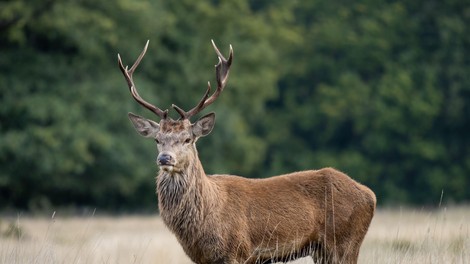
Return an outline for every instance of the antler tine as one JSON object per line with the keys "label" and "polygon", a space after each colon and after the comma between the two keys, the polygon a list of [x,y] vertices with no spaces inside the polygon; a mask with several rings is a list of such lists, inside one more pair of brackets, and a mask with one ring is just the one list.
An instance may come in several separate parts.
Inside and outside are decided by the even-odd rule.
{"label": "antler tine", "polygon": [[183,110],[175,105],[171,106],[180,114],[183,119],[188,119],[201,111],[206,107],[214,102],[218,97],[223,90],[227,82],[229,74],[229,70],[232,63],[233,57],[233,49],[230,44],[230,49],[229,58],[227,59],[224,57],[215,44],[213,40],[211,40],[213,46],[218,57],[218,62],[215,66],[216,70],[217,88],[215,92],[209,97],[209,95],[211,88],[210,82],[208,82],[208,87],[204,95],[198,104],[193,108],[187,112]]}
{"label": "antler tine", "polygon": [[182,109],[174,104],[172,104],[172,106],[180,115],[182,119],[187,119],[196,114],[202,110],[211,90],[210,82],[208,82],[208,87],[205,93],[199,102],[194,108],[187,112]]}
{"label": "antler tine", "polygon": [[229,70],[232,63],[233,57],[233,49],[231,45],[230,46],[230,51],[228,60],[223,56],[215,44],[213,40],[211,40],[213,46],[218,56],[219,60],[218,64],[215,65],[216,71],[217,89],[211,97],[207,100],[205,104],[209,105],[215,101],[219,95],[223,90],[227,82],[229,74]]}
{"label": "antler tine", "polygon": [[133,81],[133,74],[138,65],[139,65],[147,50],[149,42],[148,40],[143,50],[135,62],[129,70],[127,66],[125,68],[122,62],[120,55],[118,53],[118,65],[126,80],[132,96],[137,102],[157,115],[163,119],[167,119],[168,110],[163,111],[159,108],[145,101],[138,93],[135,85]]}

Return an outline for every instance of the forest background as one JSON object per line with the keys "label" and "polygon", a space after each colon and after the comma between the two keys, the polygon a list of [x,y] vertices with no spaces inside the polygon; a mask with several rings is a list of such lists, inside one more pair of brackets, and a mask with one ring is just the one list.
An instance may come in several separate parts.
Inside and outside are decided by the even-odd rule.
{"label": "forest background", "polygon": [[152,118],[152,114],[138,105],[131,97],[124,79],[117,65],[117,53],[121,55],[125,64],[132,64],[149,39],[149,50],[133,77],[144,99],[166,109],[173,103],[187,109],[195,105],[205,90],[207,81],[215,82],[213,65],[218,61],[209,41],[214,40],[223,54],[228,54],[230,43],[234,49],[234,60],[228,85],[217,102],[204,112],[216,111],[217,121],[213,134],[198,141],[199,154],[207,173],[229,173],[255,178],[308,169],[335,167],[375,190],[380,205],[436,205],[443,199],[450,203],[470,202],[470,5],[463,0],[391,1],[386,0],[342,1],[251,1],[247,0],[211,1],[119,0],[115,1],[73,0],[1,0],[0,5],[0,210],[42,210],[54,207],[91,208],[112,212],[150,212],[156,209],[155,176],[157,171],[155,143],[138,136],[127,117],[129,111]]}

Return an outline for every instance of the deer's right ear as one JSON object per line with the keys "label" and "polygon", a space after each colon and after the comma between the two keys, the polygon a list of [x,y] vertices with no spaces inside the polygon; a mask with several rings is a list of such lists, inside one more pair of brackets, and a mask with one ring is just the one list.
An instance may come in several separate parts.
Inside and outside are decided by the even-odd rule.
{"label": "deer's right ear", "polygon": [[157,123],[153,121],[140,116],[136,115],[132,113],[128,113],[129,118],[133,124],[137,132],[141,135],[145,137],[149,137],[154,138],[159,131],[161,126]]}

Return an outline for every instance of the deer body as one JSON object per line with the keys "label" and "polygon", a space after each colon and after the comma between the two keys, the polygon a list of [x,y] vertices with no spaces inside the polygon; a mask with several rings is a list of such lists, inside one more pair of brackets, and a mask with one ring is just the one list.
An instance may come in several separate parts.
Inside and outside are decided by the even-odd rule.
{"label": "deer body", "polygon": [[[347,176],[331,168],[321,170],[300,172],[264,179],[249,179],[228,175],[213,175],[207,176],[202,172],[199,176],[193,175],[189,177],[201,177],[197,182],[190,183],[180,190],[179,199],[175,199],[167,192],[175,189],[161,182],[173,176],[159,172],[157,190],[161,215],[165,223],[177,237],[187,254],[197,263],[263,263],[268,260],[288,260],[313,254],[316,249],[322,255],[317,258],[331,259],[335,256],[343,263],[355,263],[352,259],[357,259],[359,247],[367,231],[375,206],[375,197],[371,191],[355,182]],[[336,247],[336,252],[325,251],[322,247],[331,248]],[[355,226],[364,227],[358,230]]]}
{"label": "deer body", "polygon": [[218,87],[213,96],[209,97],[210,85],[204,96],[196,107],[187,112],[176,106],[172,106],[181,114],[181,119],[175,120],[167,117],[167,112],[145,102],[138,94],[132,79],[132,74],[143,56],[145,49],[130,70],[123,67],[119,57],[119,63],[134,98],[140,103],[162,118],[160,123],[129,113],[129,116],[137,131],[143,136],[156,139],[158,151],[157,162],[160,168],[157,180],[157,192],[161,217],[169,229],[174,233],[187,255],[196,263],[267,263],[290,260],[311,255],[317,263],[357,263],[359,249],[374,214],[376,199],[372,191],[339,171],[331,168],[298,172],[264,179],[251,179],[230,175],[206,175],[197,153],[196,143],[199,138],[208,135],[214,126],[216,116],[212,113],[204,116],[194,123],[189,122],[189,118],[213,102],[224,88],[233,54],[232,49],[228,60],[223,57],[214,45],[220,61],[216,66]]}

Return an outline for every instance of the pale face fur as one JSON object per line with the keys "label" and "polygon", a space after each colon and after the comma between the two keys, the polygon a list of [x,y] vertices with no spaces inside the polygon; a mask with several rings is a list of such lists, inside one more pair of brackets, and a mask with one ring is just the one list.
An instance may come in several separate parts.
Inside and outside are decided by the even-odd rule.
{"label": "pale face fur", "polygon": [[156,141],[158,152],[157,163],[160,167],[160,169],[169,173],[180,173],[186,169],[190,160],[194,160],[197,155],[195,144],[199,137],[208,135],[211,131],[214,125],[215,119],[215,114],[211,113],[201,118],[192,125],[188,119],[178,120],[174,120],[170,118],[163,119],[158,123],[148,119],[129,113],[129,117],[138,132],[145,137],[152,138]]}

